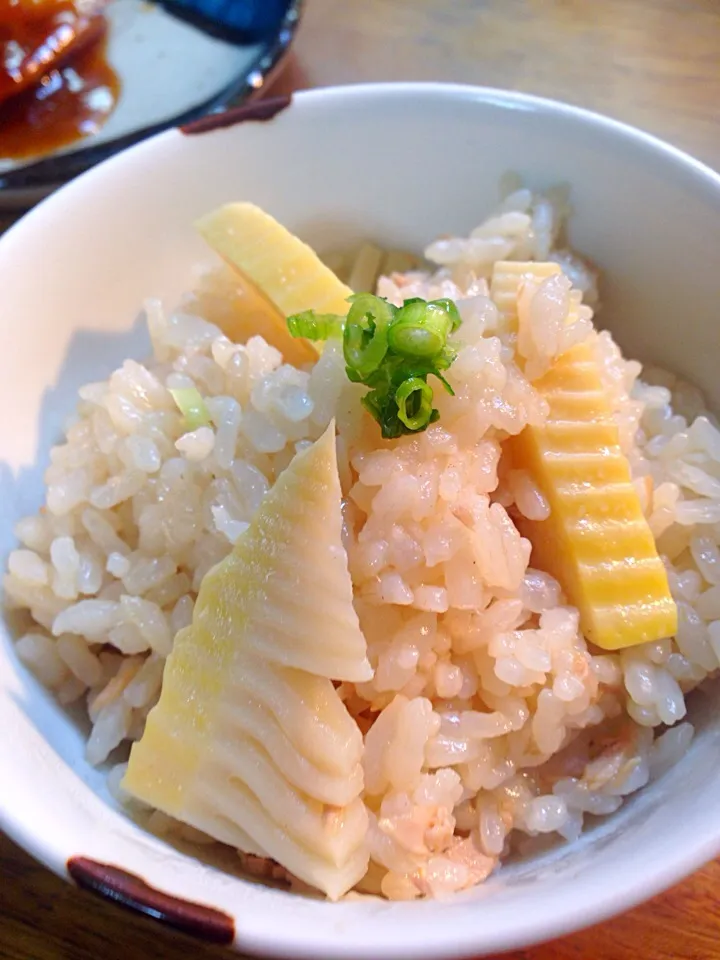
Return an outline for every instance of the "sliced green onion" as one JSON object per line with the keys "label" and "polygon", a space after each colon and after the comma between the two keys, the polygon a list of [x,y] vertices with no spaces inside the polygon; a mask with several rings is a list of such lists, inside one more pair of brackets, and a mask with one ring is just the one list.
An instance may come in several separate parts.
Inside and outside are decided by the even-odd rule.
{"label": "sliced green onion", "polygon": [[394,352],[407,357],[431,358],[439,355],[443,350],[452,327],[452,317],[443,306],[418,300],[407,301],[398,312],[388,332],[389,344]]}
{"label": "sliced green onion", "polygon": [[426,381],[418,377],[413,377],[403,382],[395,393],[395,401],[397,405],[397,416],[410,431],[422,430],[430,423],[433,412],[433,391]]}
{"label": "sliced green onion", "polygon": [[434,374],[442,383],[447,393],[448,393],[452,396],[456,396],[453,388],[446,378],[438,371],[435,371]]}
{"label": "sliced green onion", "polygon": [[319,314],[312,310],[307,310],[287,318],[287,324],[289,331],[293,337],[301,337],[313,341],[324,341],[336,337],[342,336],[345,321],[343,317],[335,314]]}
{"label": "sliced green onion", "polygon": [[[319,314],[310,309],[286,318],[291,336],[322,341],[341,336],[348,380],[367,386],[368,391],[361,399],[361,403],[379,425],[384,439],[396,439],[406,434],[424,430],[439,418],[439,411],[433,407],[433,389],[427,382],[429,376],[436,376],[448,392],[453,395],[452,387],[443,374],[454,362],[457,353],[447,339],[462,321],[454,303],[446,298],[428,302],[420,298],[408,298],[400,309],[371,293],[358,293],[348,298],[349,308],[347,318],[332,314]],[[171,391],[190,429],[209,423],[209,416],[199,393],[193,389]]]}
{"label": "sliced green onion", "polygon": [[455,332],[460,327],[462,320],[456,305],[453,301],[447,298],[442,298],[430,302],[430,306],[442,308],[447,313],[451,320],[451,332]]}
{"label": "sliced green onion", "polygon": [[439,376],[438,371],[448,369],[457,357],[457,351],[447,345],[438,355],[432,358],[432,362],[433,368],[430,372],[434,373]]}
{"label": "sliced green onion", "polygon": [[349,298],[351,305],[345,325],[343,339],[344,358],[348,369],[353,371],[363,381],[381,366],[388,349],[388,327],[394,318],[396,309],[385,300],[371,294],[356,294]]}
{"label": "sliced green onion", "polygon": [[195,387],[171,389],[169,391],[183,416],[187,430],[193,431],[201,427],[210,425],[210,416],[207,408],[199,392]]}
{"label": "sliced green onion", "polygon": [[392,396],[382,389],[375,389],[370,391],[361,399],[361,403],[379,425],[383,439],[396,439],[409,431],[398,418],[397,405]]}

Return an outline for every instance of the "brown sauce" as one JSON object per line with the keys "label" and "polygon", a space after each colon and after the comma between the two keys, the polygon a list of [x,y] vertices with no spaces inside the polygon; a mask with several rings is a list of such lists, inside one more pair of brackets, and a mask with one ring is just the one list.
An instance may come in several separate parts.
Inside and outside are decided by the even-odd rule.
{"label": "brown sauce", "polygon": [[77,14],[72,3],[67,1],[35,3],[24,0],[0,0],[0,159],[22,159],[42,155],[73,143],[96,132],[105,122],[116,104],[120,85],[118,77],[106,60],[106,22],[101,16],[84,17]]}

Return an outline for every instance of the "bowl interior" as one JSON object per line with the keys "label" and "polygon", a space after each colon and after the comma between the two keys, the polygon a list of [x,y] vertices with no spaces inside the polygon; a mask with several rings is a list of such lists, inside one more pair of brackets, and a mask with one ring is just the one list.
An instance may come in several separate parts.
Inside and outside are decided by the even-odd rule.
{"label": "bowl interior", "polygon": [[[415,250],[440,233],[467,232],[494,207],[500,176],[512,169],[538,189],[564,180],[572,184],[571,242],[603,271],[601,324],[610,328],[627,354],[665,366],[697,382],[720,407],[720,383],[716,377],[720,231],[720,179],[693,161],[641,134],[570,108],[529,98],[459,87],[400,85],[303,93],[269,123],[250,122],[190,137],[173,130],[109,161],[72,183],[32,212],[0,241],[0,322],[6,347],[0,358],[0,547],[2,563],[14,544],[13,523],[42,503],[42,473],[82,383],[103,378],[126,357],[142,358],[149,347],[138,314],[144,297],[159,296],[171,303],[192,285],[193,267],[213,260],[192,230],[193,219],[229,199],[249,199],[263,206],[322,251],[366,238]],[[0,626],[0,768],[5,774],[0,804],[0,826],[61,874],[69,857],[83,855],[130,870],[166,892],[211,904],[233,916],[240,948],[293,956],[447,956],[521,946],[615,913],[665,886],[720,851],[720,781],[715,772],[720,730],[711,695],[696,692],[692,709],[699,733],[683,761],[576,843],[506,867],[480,888],[446,903],[393,904],[367,900],[331,905],[246,882],[154,837],[117,810],[106,789],[104,771],[91,769],[83,759],[83,723],[59,708],[18,662],[11,645],[12,623]]]}

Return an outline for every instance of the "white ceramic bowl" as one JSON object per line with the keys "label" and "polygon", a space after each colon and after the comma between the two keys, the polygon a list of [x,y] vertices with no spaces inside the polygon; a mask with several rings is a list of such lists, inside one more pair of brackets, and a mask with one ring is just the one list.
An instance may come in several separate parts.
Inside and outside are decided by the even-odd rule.
{"label": "white ceramic bowl", "polygon": [[[465,87],[413,84],[342,88],[303,93],[269,122],[245,122],[192,137],[174,130],[137,146],[86,174],[43,203],[0,240],[0,454],[0,552],[8,555],[13,521],[40,504],[42,470],[80,383],[102,377],[126,356],[143,356],[147,342],[134,321],[147,294],[173,299],[188,287],[191,265],[208,257],[191,226],[195,217],[230,199],[253,199],[320,248],[362,237],[416,249],[440,232],[467,231],[493,206],[500,176],[512,168],[537,187],[565,179],[573,185],[572,241],[604,270],[602,317],[629,355],[653,360],[692,378],[720,405],[719,351],[720,258],[720,177],[689,157],[639,132],[575,108],[520,95]],[[238,949],[294,957],[425,958],[480,954],[527,945],[609,917],[671,884],[720,852],[720,713],[702,693],[691,699],[698,735],[681,763],[574,844],[533,860],[505,866],[482,887],[446,902],[347,902],[334,905],[255,885],[170,846],[131,823],[109,800],[102,773],[83,761],[83,733],[18,663],[4,627],[0,647],[0,826],[61,876],[70,858],[81,856],[136,874],[158,891],[212,906],[232,919]],[[103,892],[111,894],[122,878],[110,872]],[[148,891],[135,889],[136,906],[147,905]],[[218,917],[215,932],[221,940],[230,928]],[[75,876],[92,883],[87,870]]]}

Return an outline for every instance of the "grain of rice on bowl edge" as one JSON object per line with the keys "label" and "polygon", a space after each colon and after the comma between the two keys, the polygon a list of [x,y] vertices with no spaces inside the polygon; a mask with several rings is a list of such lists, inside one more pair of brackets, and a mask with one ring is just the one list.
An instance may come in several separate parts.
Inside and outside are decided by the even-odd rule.
{"label": "grain of rice on bowl edge", "polygon": [[[596,276],[561,240],[567,200],[561,195],[536,196],[519,186],[471,237],[437,239],[425,252],[434,270],[390,254],[377,277],[380,252],[366,247],[348,277],[353,290],[370,288],[399,308],[409,299],[454,301],[463,322],[447,339],[456,357],[444,373],[453,395],[432,379],[437,418],[424,429],[387,440],[361,400],[368,387],[348,378],[341,338],[329,338],[317,362],[290,365],[276,348],[256,334],[238,346],[220,331],[244,309],[238,276],[229,266],[200,274],[194,291],[171,315],[157,301],[146,304],[154,355],[145,364],[128,358],[107,381],[82,387],[76,419],[51,455],[45,508],[20,522],[4,582],[5,602],[29,614],[17,653],[63,704],[84,703],[91,722],[86,759],[109,766],[112,792],[136,814],[144,805],[125,777],[130,745],[142,739],[148,714],[159,702],[165,665],[179,631],[187,651],[199,640],[192,616],[202,580],[250,535],[279,476],[310,451],[334,420],[344,544],[355,609],[371,669],[363,680],[348,680],[314,660],[301,670],[291,657],[282,668],[263,662],[263,636],[244,641],[255,684],[237,733],[221,745],[245,792],[231,803],[222,775],[180,815],[170,805],[151,814],[150,828],[200,841],[233,843],[251,871],[319,887],[334,899],[351,889],[397,899],[444,895],[482,882],[513,850],[529,851],[548,834],[577,839],[586,814],[607,815],[685,752],[694,732],[686,717],[685,696],[720,667],[720,431],[696,389],[670,375],[624,359],[608,333],[595,331],[590,320],[597,301]],[[551,504],[533,472],[508,455],[512,438],[545,429],[550,407],[538,385],[560,356],[579,346],[592,352],[640,504],[663,564],[677,613],[677,635],[611,650],[587,644],[577,611],[556,579],[531,564],[531,544],[519,530],[549,520]],[[491,296],[489,282],[499,261],[557,263],[565,273],[528,280],[517,297],[515,329]],[[301,696],[311,688],[333,708],[333,736],[348,723],[348,763],[319,747],[312,713],[326,708]],[[287,508],[278,555],[307,578],[293,544],[295,515]],[[335,816],[343,820],[346,848],[321,833]],[[323,607],[323,583],[309,577],[308,606]],[[268,766],[262,783],[243,765],[252,754]],[[195,422],[177,396],[199,397],[201,410]],[[272,628],[292,638],[293,622],[279,612]],[[202,688],[205,666],[199,660],[186,681]],[[173,712],[163,699],[156,726]],[[303,783],[329,783],[323,796]]]}

